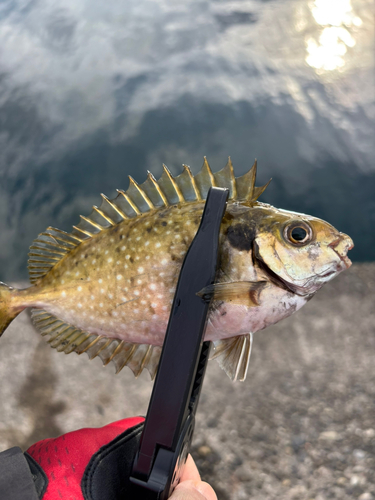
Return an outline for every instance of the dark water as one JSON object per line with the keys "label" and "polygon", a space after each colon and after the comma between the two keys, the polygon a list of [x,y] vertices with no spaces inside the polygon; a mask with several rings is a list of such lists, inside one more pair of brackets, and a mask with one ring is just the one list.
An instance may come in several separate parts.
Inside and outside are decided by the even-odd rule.
{"label": "dark water", "polygon": [[273,176],[273,181],[262,199],[280,207],[312,214],[327,220],[352,237],[356,245],[351,254],[352,260],[375,260],[374,40],[372,2],[366,0],[204,1],[120,1],[2,0],[0,8],[0,278],[9,281],[26,277],[27,248],[39,232],[51,225],[67,230],[78,221],[78,214],[89,214],[92,203],[98,204],[100,191],[112,197],[116,188],[127,188],[129,173],[142,183],[148,169],[160,176],[163,161],[177,175],[183,162],[198,172],[205,154],[214,170],[222,169],[231,154],[237,175],[243,174],[257,157],[259,167],[259,185]]}

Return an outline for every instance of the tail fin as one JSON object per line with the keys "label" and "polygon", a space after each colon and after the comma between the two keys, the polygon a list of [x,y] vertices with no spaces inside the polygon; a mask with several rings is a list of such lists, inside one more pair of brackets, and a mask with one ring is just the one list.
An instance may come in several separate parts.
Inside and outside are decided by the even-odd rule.
{"label": "tail fin", "polygon": [[14,289],[8,286],[1,282],[0,283],[0,337],[4,331],[14,318],[20,313],[19,309],[15,310],[11,308],[10,299]]}

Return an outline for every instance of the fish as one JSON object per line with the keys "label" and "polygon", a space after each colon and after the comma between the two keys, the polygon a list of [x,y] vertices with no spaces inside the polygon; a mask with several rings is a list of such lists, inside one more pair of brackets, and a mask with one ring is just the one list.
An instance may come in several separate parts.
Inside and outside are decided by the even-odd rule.
{"label": "fish", "polygon": [[309,301],[322,286],[352,264],[346,253],[354,246],[351,238],[320,218],[276,208],[257,200],[269,185],[255,187],[257,162],[242,177],[235,177],[230,157],[224,169],[213,173],[205,157],[202,169],[195,176],[185,164],[182,173],[174,178],[165,165],[159,181],[149,172],[144,183],[139,185],[131,176],[127,191],[119,190],[116,198],[111,200],[103,194],[100,207],[94,206],[90,216],[83,216],[70,233],[51,227],[37,237],[30,247],[28,266],[32,286],[17,290],[0,282],[0,335],[22,310],[30,307],[33,323],[51,346],[62,353],[87,353],[90,359],[99,356],[105,366],[113,361],[117,373],[127,365],[137,377],[145,368],[155,377],[179,274],[184,258],[199,226],[207,195],[211,185],[229,189],[228,203],[220,228],[218,269],[214,284],[196,292],[204,300],[211,300],[205,336],[213,345],[212,355],[232,380],[245,380],[249,365],[253,334],[293,314]]}

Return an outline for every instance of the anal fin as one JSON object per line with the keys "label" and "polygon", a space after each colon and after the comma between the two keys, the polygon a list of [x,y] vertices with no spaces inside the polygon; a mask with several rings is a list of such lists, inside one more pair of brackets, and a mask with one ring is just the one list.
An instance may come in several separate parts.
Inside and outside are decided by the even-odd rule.
{"label": "anal fin", "polygon": [[156,374],[161,352],[161,347],[144,344],[135,344],[83,331],[65,323],[61,320],[45,311],[34,309],[32,312],[33,323],[39,331],[46,339],[49,344],[58,351],[67,354],[74,352],[78,354],[87,353],[90,360],[98,356],[102,361],[104,366],[113,361],[117,373],[127,366],[131,369],[136,377],[140,375],[144,369],[148,370],[153,380]]}

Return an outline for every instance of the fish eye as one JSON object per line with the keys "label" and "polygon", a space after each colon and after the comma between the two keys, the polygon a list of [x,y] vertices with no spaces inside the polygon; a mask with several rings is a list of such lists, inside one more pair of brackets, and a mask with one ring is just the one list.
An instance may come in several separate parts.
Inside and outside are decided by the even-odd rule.
{"label": "fish eye", "polygon": [[296,221],[288,225],[287,225],[284,231],[284,235],[287,241],[295,245],[301,246],[305,245],[311,241],[312,237],[312,230],[308,224],[304,222],[300,221]]}

